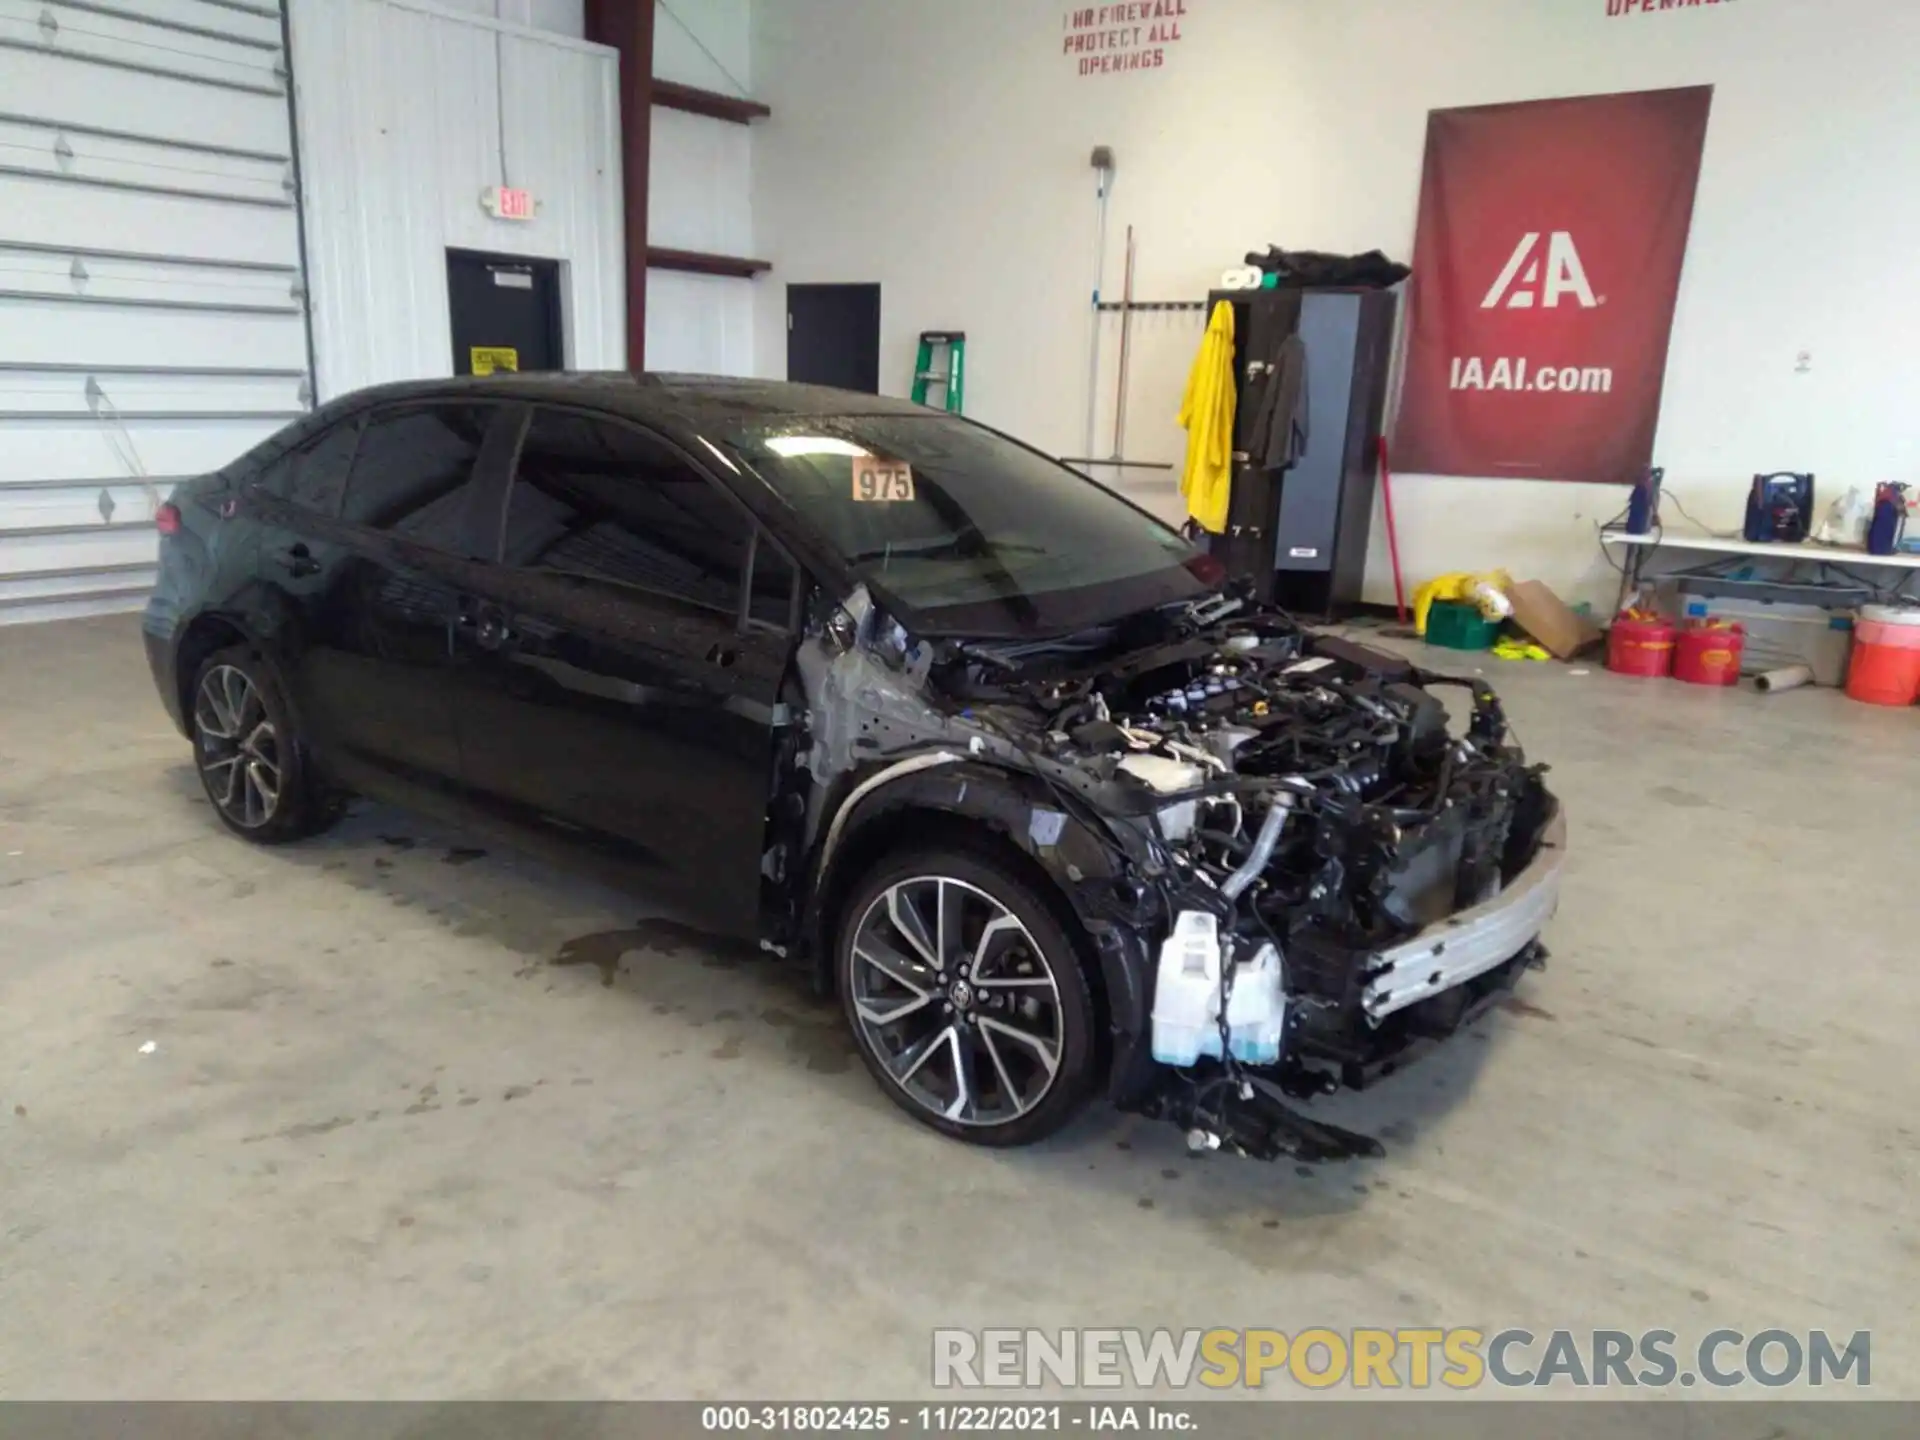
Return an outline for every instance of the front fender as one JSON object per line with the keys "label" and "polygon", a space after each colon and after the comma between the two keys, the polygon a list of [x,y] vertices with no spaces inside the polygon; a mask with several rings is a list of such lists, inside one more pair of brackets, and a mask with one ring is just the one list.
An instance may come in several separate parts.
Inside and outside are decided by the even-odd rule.
{"label": "front fender", "polygon": [[[822,927],[835,899],[854,878],[845,873],[845,857],[860,854],[859,835],[906,812],[954,817],[977,825],[1023,854],[1047,875],[1074,916],[1097,964],[1113,1041],[1110,1092],[1120,1101],[1145,1080],[1142,1057],[1150,1064],[1147,1041],[1153,972],[1148,938],[1161,920],[1157,893],[1142,880],[1121,836],[1079,798],[1059,791],[1034,775],[952,755],[934,763],[931,751],[919,766],[872,784],[889,767],[878,767],[855,783],[829,826],[815,865],[810,912]],[[829,989],[833,960],[830,934],[812,936],[817,981]]]}

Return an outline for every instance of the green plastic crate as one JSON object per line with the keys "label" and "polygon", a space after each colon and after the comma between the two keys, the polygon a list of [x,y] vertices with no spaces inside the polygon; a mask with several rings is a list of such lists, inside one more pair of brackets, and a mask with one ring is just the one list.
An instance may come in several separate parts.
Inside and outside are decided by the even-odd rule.
{"label": "green plastic crate", "polygon": [[1500,622],[1485,619],[1474,604],[1449,601],[1436,601],[1429,608],[1424,639],[1430,644],[1465,651],[1483,651],[1492,647],[1500,628]]}

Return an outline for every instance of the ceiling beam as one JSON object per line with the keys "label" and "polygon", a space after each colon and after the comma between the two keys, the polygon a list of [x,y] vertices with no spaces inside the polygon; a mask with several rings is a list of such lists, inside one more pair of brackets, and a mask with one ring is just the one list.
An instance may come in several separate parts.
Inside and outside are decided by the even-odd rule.
{"label": "ceiling beam", "polygon": [[760,102],[667,80],[655,79],[652,88],[652,101],[654,105],[743,125],[771,115],[770,107]]}
{"label": "ceiling beam", "polygon": [[736,278],[752,278],[771,269],[771,261],[651,246],[648,251],[648,263],[653,268]]}

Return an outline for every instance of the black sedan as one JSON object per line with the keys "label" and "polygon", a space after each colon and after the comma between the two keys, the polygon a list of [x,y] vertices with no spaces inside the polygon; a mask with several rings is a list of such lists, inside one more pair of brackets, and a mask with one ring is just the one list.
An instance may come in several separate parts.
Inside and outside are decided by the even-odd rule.
{"label": "black sedan", "polygon": [[[864,1059],[886,1092],[926,1124],[977,1143],[1022,1144],[1054,1131],[1094,1093],[1184,1126],[1193,1147],[1324,1158],[1376,1148],[1286,1102],[1367,1079],[1475,1015],[1540,959],[1563,857],[1559,809],[1518,749],[1492,691],[1311,630],[1251,600],[1173,531],[1084,477],[986,427],[903,402],[775,383],[659,376],[522,376],[392,385],[335,400],[218,473],[182,484],[160,510],[161,577],[144,622],[153,675],[223,823],[260,844],[312,836],[363,793],[561,850],[797,964],[840,998]],[[1471,720],[1457,731],[1435,690],[1461,685]]]}

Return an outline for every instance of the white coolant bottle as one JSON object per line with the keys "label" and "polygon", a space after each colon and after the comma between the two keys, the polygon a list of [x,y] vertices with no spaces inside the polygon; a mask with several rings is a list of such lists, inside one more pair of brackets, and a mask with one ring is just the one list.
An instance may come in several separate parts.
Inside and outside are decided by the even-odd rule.
{"label": "white coolant bottle", "polygon": [[1272,943],[1265,943],[1251,959],[1241,962],[1235,969],[1227,1010],[1232,1055],[1243,1063],[1261,1065],[1278,1063],[1284,1037],[1286,1010],[1283,970],[1278,950]]}
{"label": "white coolant bottle", "polygon": [[1207,912],[1190,910],[1179,913],[1172,932],[1160,947],[1152,1014],[1152,1052],[1157,1062],[1177,1066],[1192,1066],[1202,1054],[1220,1054],[1218,1023],[1222,957],[1217,917]]}

